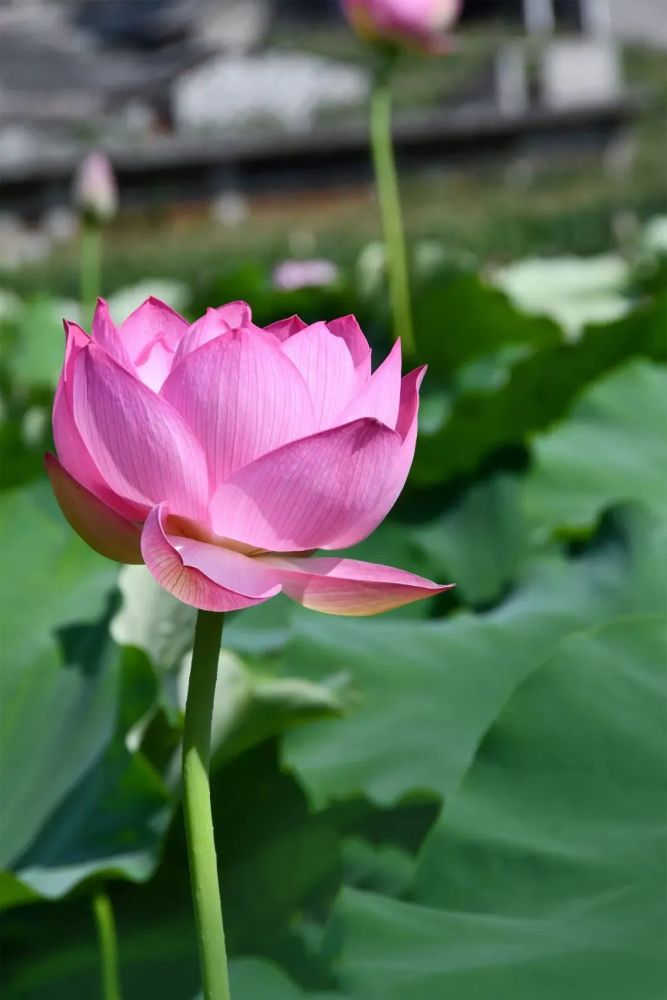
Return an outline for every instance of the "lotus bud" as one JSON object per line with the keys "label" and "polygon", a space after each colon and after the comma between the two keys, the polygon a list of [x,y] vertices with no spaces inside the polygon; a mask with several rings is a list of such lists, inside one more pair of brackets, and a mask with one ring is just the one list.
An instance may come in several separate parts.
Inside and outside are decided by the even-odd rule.
{"label": "lotus bud", "polygon": [[75,176],[73,187],[73,199],[81,214],[90,221],[100,225],[109,221],[115,216],[118,206],[118,189],[113,169],[107,155],[101,151],[92,151],[82,161]]}
{"label": "lotus bud", "polygon": [[352,27],[364,41],[431,52],[441,52],[447,49],[445,33],[455,22],[460,13],[463,0],[342,0],[343,10]]}

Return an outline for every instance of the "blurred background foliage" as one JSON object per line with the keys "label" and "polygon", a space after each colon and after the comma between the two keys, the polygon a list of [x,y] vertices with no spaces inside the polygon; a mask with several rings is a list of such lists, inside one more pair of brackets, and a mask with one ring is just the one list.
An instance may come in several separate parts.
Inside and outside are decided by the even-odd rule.
{"label": "blurred background foliage", "polygon": [[[429,363],[417,456],[407,488],[387,522],[354,553],[458,584],[452,593],[370,620],[328,619],[279,599],[227,618],[214,724],[214,809],[235,1000],[397,1000],[409,993],[413,1000],[656,998],[664,986],[664,689],[667,526],[666,222],[657,119],[666,89],[655,54],[629,48],[625,58],[632,81],[652,83],[651,100],[637,127],[639,147],[633,178],[619,185],[594,158],[517,177],[497,163],[466,173],[408,175],[404,187],[413,271],[418,361]],[[6,1000],[96,997],[100,972],[90,897],[103,884],[117,915],[124,996],[194,999],[199,988],[179,796],[178,755],[194,613],[159,590],[143,567],[118,567],[89,551],[64,523],[42,474],[42,454],[50,445],[50,405],[62,358],[61,317],[77,318],[77,246],[74,238],[55,257],[0,275],[3,529],[1,755],[2,823],[0,895]],[[372,193],[361,184],[349,190],[255,198],[241,227],[214,226],[198,206],[126,211],[108,233],[104,288],[118,322],[150,292],[194,318],[209,305],[245,297],[260,324],[297,312],[308,321],[356,312],[380,359],[390,348],[382,257]],[[270,278],[275,263],[292,254],[334,258],[340,274],[329,286],[280,292]],[[450,85],[439,64],[408,64],[402,100],[420,105]],[[353,59],[337,35],[311,32],[300,44]],[[473,32],[458,74],[483,54],[485,38]]]}

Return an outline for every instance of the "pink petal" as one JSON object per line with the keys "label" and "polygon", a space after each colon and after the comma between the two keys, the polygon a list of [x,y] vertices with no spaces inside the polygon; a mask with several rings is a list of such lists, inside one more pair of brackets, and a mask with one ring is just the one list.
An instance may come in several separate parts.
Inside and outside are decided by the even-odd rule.
{"label": "pink petal", "polygon": [[59,458],[74,477],[87,486],[94,488],[93,484],[97,485],[102,483],[101,477],[84,445],[74,422],[72,411],[72,378],[73,366],[79,353],[90,343],[90,338],[77,324],[65,322],[66,339],[65,356],[62,373],[55,393],[52,420],[54,438]]}
{"label": "pink petal", "polygon": [[417,432],[417,422],[419,406],[419,391],[428,367],[424,365],[406,374],[401,381],[401,388],[398,419],[396,429],[405,445],[415,444]]}
{"label": "pink petal", "polygon": [[189,327],[187,320],[167,304],[153,296],[149,296],[138,308],[134,310],[120,326],[124,341],[130,349],[134,357],[138,352],[135,348],[141,343],[149,342],[157,336],[162,336],[173,346],[177,346],[178,342],[183,334]]}
{"label": "pink petal", "polygon": [[118,512],[131,520],[141,516],[141,508],[123,499],[113,492],[105,482],[82,439],[74,420],[72,384],[73,368],[79,353],[90,344],[90,337],[74,323],[66,323],[66,348],[63,369],[55,394],[52,419],[54,439],[59,459],[66,471],[80,484]]}
{"label": "pink petal", "polygon": [[117,364],[100,348],[92,343],[77,359],[74,375],[74,417],[81,435],[105,481],[115,492],[136,503],[151,507],[164,500],[176,514],[197,519],[205,519],[208,493],[206,465],[202,450],[183,420],[172,407]]}
{"label": "pink petal", "polygon": [[140,356],[142,363],[135,366],[136,375],[141,381],[155,392],[159,392],[171,369],[175,352],[169,349],[168,345],[163,339],[158,339],[148,346]]}
{"label": "pink petal", "polygon": [[179,343],[174,360],[173,367],[177,365],[189,354],[210,341],[234,330],[253,326],[250,306],[243,301],[229,303],[216,309],[209,308],[204,316],[197,320],[182,337]]}
{"label": "pink petal", "polygon": [[325,323],[316,323],[293,335],[283,344],[283,351],[301,373],[309,389],[315,410],[316,426],[319,430],[330,426],[349,401],[356,387],[355,372],[351,356],[343,340],[331,334]]}
{"label": "pink petal", "polygon": [[386,359],[366,382],[340,415],[339,422],[343,423],[364,417],[374,417],[392,429],[396,427],[399,411],[399,405],[401,390],[401,341],[397,341]]}
{"label": "pink petal", "polygon": [[107,302],[103,298],[98,298],[92,322],[92,341],[108,353],[119,364],[128,371],[134,372],[134,366],[131,360],[130,355],[124,344],[119,330],[112,320]]}
{"label": "pink petal", "polygon": [[261,331],[239,330],[209,342],[189,355],[174,369],[160,393],[183,417],[201,444],[208,460],[211,484],[213,489],[242,466],[288,442],[312,433],[315,429],[314,412],[307,386],[295,367],[284,354],[278,343]]}
{"label": "pink petal", "polygon": [[379,492],[376,505],[367,509],[365,518],[342,529],[341,533],[327,543],[317,546],[321,548],[334,549],[345,548],[354,544],[366,537],[382,522],[396,502],[404,486],[413,461],[417,434],[417,423],[420,385],[426,370],[425,366],[408,374],[401,380],[401,393],[396,431],[401,443],[391,462],[388,462],[384,470],[383,489]]}
{"label": "pink petal", "polygon": [[307,324],[302,321],[298,315],[294,315],[289,318],[277,321],[264,328],[266,332],[271,333],[283,342],[295,334],[306,328]]}
{"label": "pink petal", "polygon": [[217,534],[271,551],[294,551],[333,546],[333,542],[342,534],[357,541],[365,537],[377,523],[373,513],[381,506],[401,445],[398,435],[375,420],[363,419],[287,444],[234,473],[231,478],[220,486],[211,501],[212,528]]}
{"label": "pink petal", "polygon": [[363,384],[371,375],[371,349],[356,319],[353,314],[327,322],[327,326],[330,331],[345,342],[352,357],[357,377],[358,384]]}
{"label": "pink petal", "polygon": [[350,559],[326,558],[283,558],[268,555],[257,557],[257,561],[275,570],[287,596],[307,608],[329,614],[353,616],[365,616],[379,613],[444,592],[455,585],[441,585],[399,569]]}
{"label": "pink petal", "polygon": [[184,603],[204,610],[219,611],[232,611],[259,604],[278,593],[281,589],[273,572],[238,552],[195,540],[167,534],[165,528],[167,510],[164,504],[150,511],[141,538],[142,554],[147,567],[160,585]]}
{"label": "pink petal", "polygon": [[73,478],[53,455],[47,454],[45,458],[46,469],[57,501],[67,521],[82,539],[96,551],[110,559],[124,563],[143,563],[140,546],[141,529],[107,505]]}
{"label": "pink petal", "polygon": [[151,388],[158,391],[169,373],[175,352],[181,339],[188,327],[187,321],[167,305],[154,297],[148,297],[125,321],[119,328],[119,332],[127,351],[131,357],[140,379]]}

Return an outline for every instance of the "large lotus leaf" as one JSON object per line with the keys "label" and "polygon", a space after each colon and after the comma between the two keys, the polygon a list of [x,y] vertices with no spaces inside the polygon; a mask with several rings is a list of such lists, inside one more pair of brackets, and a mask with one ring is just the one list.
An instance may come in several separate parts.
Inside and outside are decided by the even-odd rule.
{"label": "large lotus leaf", "polygon": [[491,996],[510,996],[515,1000],[587,1000],[591,997],[625,1000],[630,996],[651,1000],[663,994],[665,980],[664,811],[667,777],[664,764],[665,630],[662,616],[634,616],[573,635],[518,690],[486,738],[464,785],[449,801],[424,850],[413,903],[402,903],[369,893],[346,891],[340,902],[335,926],[343,984],[363,999],[411,997],[422,1000],[445,996],[484,1000]]}
{"label": "large lotus leaf", "polygon": [[474,470],[485,456],[501,447],[523,442],[528,434],[544,428],[563,416],[576,397],[588,383],[630,357],[640,355],[662,360],[666,352],[664,332],[665,296],[607,326],[588,326],[575,343],[556,343],[518,357],[509,367],[499,369],[499,382],[484,387],[474,386],[466,387],[466,378],[460,378],[460,390],[452,400],[449,414],[442,428],[433,434],[420,436],[413,472],[413,481],[423,484],[439,483]]}
{"label": "large lotus leaf", "polygon": [[568,638],[546,667],[523,685],[485,740],[470,774],[425,844],[415,893],[422,903],[484,913],[491,898],[502,915],[549,917],[624,886],[653,880],[661,872],[665,829],[661,803],[667,790],[667,769],[664,765],[664,696],[667,692],[662,661],[665,653],[665,623],[660,616],[630,616]]}
{"label": "large lotus leaf", "polygon": [[143,757],[129,752],[125,744],[126,731],[150,708],[156,693],[155,679],[147,661],[137,652],[122,652],[108,635],[108,612],[99,618],[109,601],[118,568],[89,550],[63,521],[47,488],[40,486],[2,497],[5,554],[13,570],[3,589],[3,644],[1,752],[3,803],[2,867],[4,872],[0,905],[9,906],[36,895],[55,899],[87,877],[107,873],[138,879],[147,877],[153,869],[171,805],[160,780]]}
{"label": "large lotus leaf", "polygon": [[316,677],[337,670],[348,670],[359,690],[358,704],[344,718],[293,731],[284,740],[284,761],[297,772],[314,804],[361,794],[380,804],[390,804],[417,790],[442,797],[456,789],[472,760],[480,739],[517,685],[546,659],[565,636],[609,615],[633,611],[639,606],[659,609],[664,599],[662,579],[656,569],[656,533],[649,530],[643,512],[625,515],[617,532],[578,560],[568,561],[556,555],[541,558],[527,571],[519,589],[500,606],[485,614],[463,613],[440,620],[422,622],[340,621],[303,613],[294,621],[294,637],[284,653],[290,669]]}
{"label": "large lotus leaf", "polygon": [[98,765],[85,775],[76,788],[61,804],[27,851],[15,864],[16,880],[35,895],[50,899],[59,898],[90,876],[103,877],[120,877],[142,882],[154,872],[159,846],[172,812],[172,804],[159,777],[140,755],[129,753],[117,742],[108,749]]}
{"label": "large lotus leaf", "polygon": [[25,843],[23,851],[9,862],[13,881],[6,884],[0,892],[0,906],[7,907],[23,901],[22,896],[60,898],[88,877],[121,877],[141,882],[151,875],[157,862],[162,839],[173,811],[174,804],[160,777],[140,753],[128,751],[125,737],[132,725],[152,708],[155,696],[155,678],[148,662],[136,651],[126,650],[118,670],[115,728],[102,752],[67,795],[56,804],[33,839]]}
{"label": "large lotus leaf", "polygon": [[117,650],[107,642],[105,626],[80,625],[99,618],[105,607],[117,568],[88,549],[64,522],[46,486],[6,494],[0,499],[3,537],[2,549],[6,567],[12,569],[3,576],[1,599],[3,612],[0,717],[0,781],[3,803],[2,866],[7,865],[27,848],[46,819],[98,758],[113,733],[117,705],[118,661]]}
{"label": "large lotus leaf", "polygon": [[667,369],[647,361],[634,360],[589,388],[578,402],[566,420],[533,442],[534,466],[525,483],[525,502],[528,516],[537,531],[547,534],[558,528],[576,532],[590,530],[602,510],[616,503],[637,500],[659,513],[667,509]]}

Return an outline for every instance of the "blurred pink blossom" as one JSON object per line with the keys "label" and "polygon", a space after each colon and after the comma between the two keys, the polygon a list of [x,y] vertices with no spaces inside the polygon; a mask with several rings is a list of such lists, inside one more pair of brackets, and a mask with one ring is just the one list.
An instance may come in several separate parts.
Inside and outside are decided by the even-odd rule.
{"label": "blurred pink blossom", "polygon": [[308,325],[295,316],[262,329],[253,323],[249,305],[237,301],[209,311],[192,325],[163,303],[150,297],[117,328],[104,301],[98,302],[90,338],[77,324],[67,323],[65,360],[54,403],[53,428],[58,457],[47,455],[46,464],[56,497],[71,526],[98,552],[122,562],[144,562],[160,585],[185,603],[208,610],[234,610],[261,603],[282,591],[304,606],[331,614],[362,615],[378,613],[440,592],[446,588],[401,570],[332,556],[310,558],[314,550],[346,548],[368,536],[392,508],[406,480],[414,454],[422,367],[401,377],[401,346],[397,342],[385,361],[371,374],[371,350],[354,316]]}
{"label": "blurred pink blossom", "polygon": [[281,291],[293,291],[309,287],[323,287],[333,284],[338,280],[339,272],[337,265],[326,259],[315,259],[305,260],[293,259],[284,261],[274,268],[272,281],[275,288]]}
{"label": "blurred pink blossom", "polygon": [[342,5],[347,18],[357,34],[366,41],[387,43],[434,52],[443,51],[447,48],[445,33],[454,23],[458,17],[464,0],[342,0]]}
{"label": "blurred pink blossom", "polygon": [[73,186],[73,200],[81,213],[98,223],[106,223],[116,214],[118,206],[118,189],[113,169],[107,156],[103,151],[96,150],[89,153],[80,164],[75,176]]}

